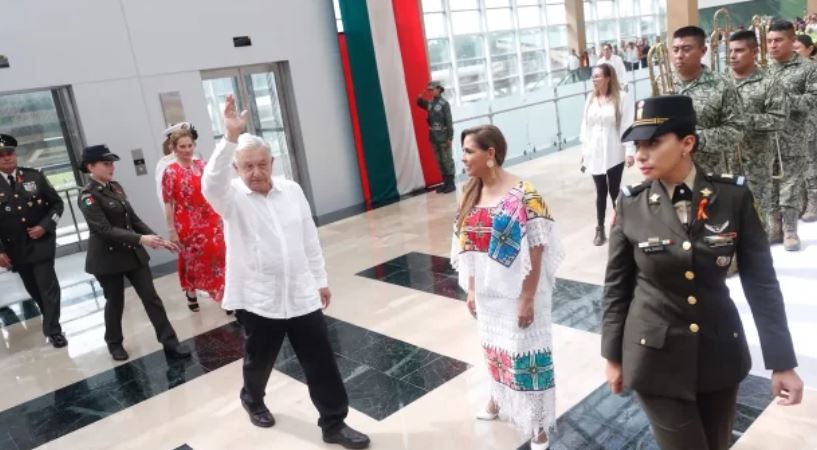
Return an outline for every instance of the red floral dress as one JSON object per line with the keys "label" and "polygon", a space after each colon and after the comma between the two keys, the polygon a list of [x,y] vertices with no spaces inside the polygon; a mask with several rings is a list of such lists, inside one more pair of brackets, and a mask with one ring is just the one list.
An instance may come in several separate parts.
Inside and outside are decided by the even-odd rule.
{"label": "red floral dress", "polygon": [[219,302],[223,299],[225,280],[225,262],[226,250],[221,217],[216,213],[202,195],[201,188],[201,180],[205,164],[204,160],[193,160],[191,166],[186,168],[175,162],[167,167],[162,178],[162,195],[165,203],[171,202],[174,207],[174,217],[175,229],[183,246],[178,259],[178,272],[182,289],[189,291],[194,289],[207,292],[214,300]]}

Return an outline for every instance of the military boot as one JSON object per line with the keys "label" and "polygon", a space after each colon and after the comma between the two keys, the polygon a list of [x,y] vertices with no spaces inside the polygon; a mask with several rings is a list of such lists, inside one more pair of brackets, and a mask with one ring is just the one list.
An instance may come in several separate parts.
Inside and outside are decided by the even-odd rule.
{"label": "military boot", "polygon": [[769,244],[780,244],[784,241],[783,237],[782,218],[782,213],[778,210],[768,216],[767,223],[767,232],[769,239]]}
{"label": "military boot", "polygon": [[817,221],[817,189],[809,189],[807,192],[807,203],[806,210],[804,214],[801,218],[804,222],[813,222]]}
{"label": "military boot", "polygon": [[787,251],[799,251],[801,247],[800,239],[797,234],[798,214],[798,210],[791,208],[785,208],[783,212],[782,225],[784,238],[783,239],[784,249]]}

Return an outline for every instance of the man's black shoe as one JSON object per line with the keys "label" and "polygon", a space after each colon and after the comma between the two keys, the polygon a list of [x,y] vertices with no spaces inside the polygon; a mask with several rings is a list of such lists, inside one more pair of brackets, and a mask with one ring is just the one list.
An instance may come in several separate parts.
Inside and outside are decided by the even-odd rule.
{"label": "man's black shoe", "polygon": [[54,348],[62,348],[66,346],[68,342],[64,335],[62,333],[59,333],[52,335],[48,338],[50,342]]}
{"label": "man's black shoe", "polygon": [[173,359],[183,359],[188,358],[192,355],[189,349],[183,345],[178,343],[174,345],[168,345],[164,347],[164,351],[167,356]]}
{"label": "man's black shoe", "polygon": [[109,344],[108,347],[110,353],[113,359],[117,361],[123,361],[128,359],[129,357],[128,353],[124,349],[121,344]]}
{"label": "man's black shoe", "polygon": [[253,408],[243,400],[241,400],[241,404],[248,414],[251,422],[253,425],[264,428],[268,428],[275,425],[275,419],[269,410],[264,406]]}
{"label": "man's black shoe", "polygon": [[370,441],[369,437],[364,434],[359,432],[344,424],[339,429],[331,433],[323,433],[323,441],[327,443],[338,444],[348,449],[364,449],[369,447]]}

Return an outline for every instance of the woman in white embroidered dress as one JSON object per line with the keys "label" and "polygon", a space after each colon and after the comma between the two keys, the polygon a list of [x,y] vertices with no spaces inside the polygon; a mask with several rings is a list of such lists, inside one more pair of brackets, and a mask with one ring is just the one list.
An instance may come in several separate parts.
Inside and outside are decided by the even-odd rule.
{"label": "woman in white embroidered dress", "polygon": [[582,147],[582,170],[591,173],[596,189],[597,226],[593,244],[597,246],[603,245],[607,241],[604,224],[608,193],[614,206],[619,193],[625,162],[628,168],[633,165],[635,149],[631,143],[621,144],[621,135],[633,122],[632,104],[621,90],[616,73],[611,65],[603,63],[594,68],[592,75],[594,90],[588,97],[584,110],[580,136]]}
{"label": "woman in white embroidered dress", "polygon": [[555,423],[555,386],[551,329],[551,297],[555,280],[555,271],[563,256],[555,230],[555,224],[542,197],[531,184],[502,169],[507,149],[506,141],[498,127],[484,125],[462,131],[463,163],[471,178],[466,186],[455,227],[452,245],[452,265],[458,270],[460,286],[468,292],[467,308],[477,318],[480,337],[492,379],[491,400],[477,418],[484,420],[493,420],[500,416],[511,421],[531,438],[531,448],[535,450],[548,448],[548,433]]}

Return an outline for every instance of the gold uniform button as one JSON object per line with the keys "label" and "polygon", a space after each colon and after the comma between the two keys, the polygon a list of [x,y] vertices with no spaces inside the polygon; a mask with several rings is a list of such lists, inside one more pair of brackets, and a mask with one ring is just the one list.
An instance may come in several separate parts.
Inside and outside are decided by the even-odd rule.
{"label": "gold uniform button", "polygon": [[740,337],[739,336],[739,333],[735,332],[734,334],[733,332],[733,337],[736,338]]}
{"label": "gold uniform button", "polygon": [[688,280],[692,280],[696,277],[695,276],[694,272],[690,271],[686,271],[685,274],[685,278]]}
{"label": "gold uniform button", "polygon": [[687,241],[684,241],[686,242],[683,242],[682,247],[684,250],[689,251],[692,247],[692,246],[691,242]]}
{"label": "gold uniform button", "polygon": [[646,345],[646,339],[642,338],[640,341],[641,346],[642,345]]}
{"label": "gold uniform button", "polygon": [[698,324],[692,323],[694,324],[690,324],[689,329],[692,333],[698,333],[700,330],[700,328]]}
{"label": "gold uniform button", "polygon": [[21,220],[24,224],[26,222],[26,218],[22,218]]}
{"label": "gold uniform button", "polygon": [[697,304],[698,301],[696,297],[694,296],[689,296],[687,299],[688,304],[693,306]]}

